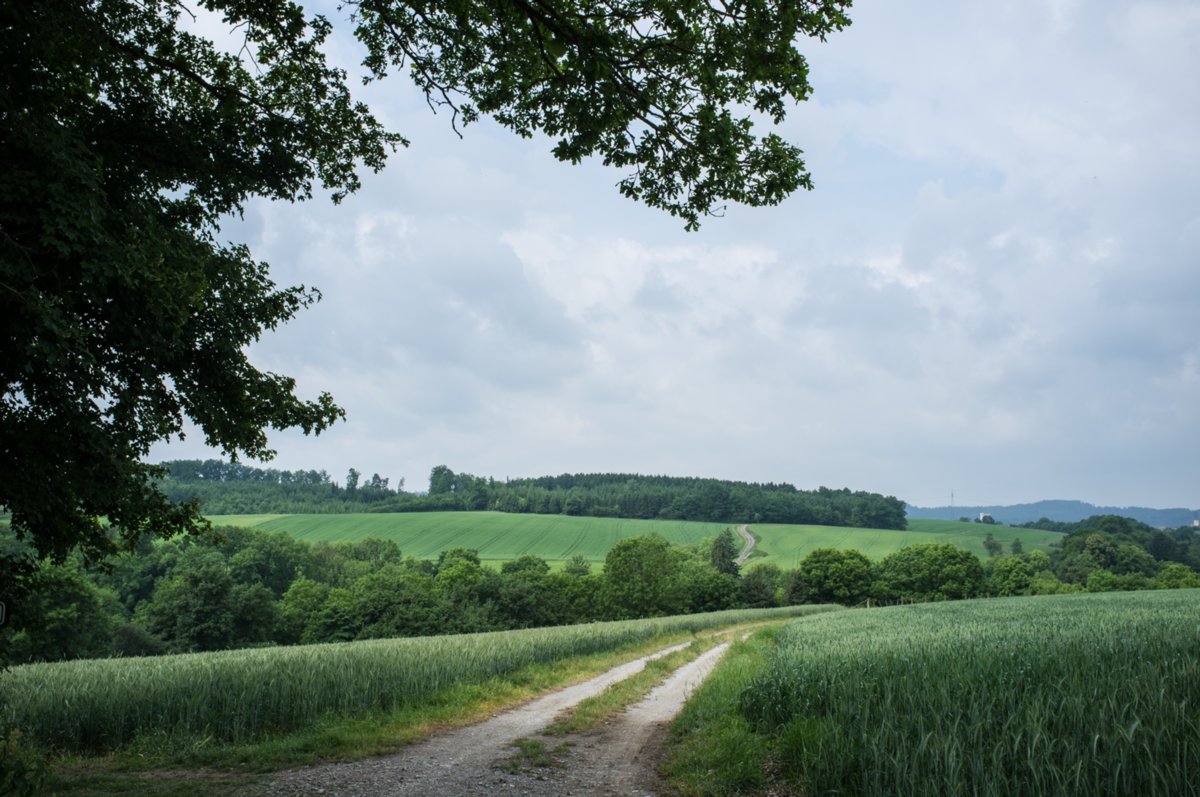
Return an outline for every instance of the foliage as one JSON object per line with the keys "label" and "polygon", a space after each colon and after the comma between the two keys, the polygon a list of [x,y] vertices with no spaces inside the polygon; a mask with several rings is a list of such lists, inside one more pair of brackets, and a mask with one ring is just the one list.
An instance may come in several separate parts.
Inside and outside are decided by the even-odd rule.
{"label": "foliage", "polygon": [[7,728],[0,732],[0,795],[19,797],[31,797],[42,794],[47,774],[47,761],[45,756],[23,743],[19,733]]}
{"label": "foliage", "polygon": [[760,139],[753,132],[753,117],[783,121],[788,103],[808,98],[807,63],[794,46],[799,36],[823,37],[849,24],[843,0],[823,0],[802,5],[678,3],[673,0],[515,3],[472,0],[418,6],[357,0],[358,36],[370,50],[367,62],[377,79],[393,68],[407,68],[418,86],[434,101],[451,108],[456,118],[469,123],[485,112],[523,137],[539,131],[558,139],[552,152],[558,159],[575,163],[592,154],[632,172],[618,184],[622,193],[684,218],[691,229],[723,199],[753,205],[774,204],[799,187],[812,187],[797,148],[772,133]]}
{"label": "foliage", "polygon": [[740,546],[732,530],[727,528],[713,539],[709,557],[711,565],[717,572],[735,576],[739,574],[739,567],[736,560],[739,552]]}
{"label": "foliage", "polygon": [[945,543],[929,543],[910,546],[885,557],[877,566],[874,590],[875,596],[881,600],[907,602],[963,599],[978,595],[983,585],[983,569],[979,561],[973,554]]}
{"label": "foliage", "polygon": [[57,660],[103,655],[108,653],[113,621],[106,610],[106,596],[92,584],[78,567],[71,563],[60,565],[46,563],[26,580],[27,589],[10,620],[1,631],[6,639],[5,654],[10,661]]}
{"label": "foliage", "polygon": [[[315,288],[277,288],[245,246],[219,243],[220,223],[256,197],[297,202],[325,189],[337,201],[359,187],[357,168],[381,169],[389,149],[407,143],[351,98],[346,73],[325,61],[332,23],[295,3],[207,0],[204,25],[189,24],[187,7],[170,0],[98,0],[94,2],[6,3],[0,7],[0,58],[6,79],[0,102],[0,314],[4,325],[0,377],[0,503],[11,511],[13,528],[43,555],[62,559],[76,547],[95,560],[138,539],[206,528],[195,503],[173,504],[152,483],[165,472],[141,461],[154,443],[182,433],[186,416],[208,442],[228,454],[268,459],[267,428],[320,432],[344,415],[327,393],[310,402],[296,397],[294,379],[254,368],[246,347],[320,297]],[[799,187],[812,187],[798,149],[775,134],[756,135],[754,118],[783,122],[788,104],[809,97],[808,67],[794,44],[800,35],[820,38],[849,24],[846,0],[738,7],[618,0],[600,3],[452,0],[420,5],[362,0],[348,4],[354,33],[365,47],[368,80],[404,69],[433,104],[446,104],[463,123],[488,114],[523,137],[539,131],[558,139],[553,155],[573,163],[593,154],[627,172],[621,192],[682,217],[690,229],[725,201],[773,205]],[[194,31],[210,26],[241,45],[228,51]]]}
{"label": "foliage", "polygon": [[854,605],[865,599],[870,593],[873,580],[872,563],[859,551],[823,548],[812,551],[801,563],[787,589],[787,603],[837,603],[845,605]]}
{"label": "foliage", "polygon": [[605,560],[604,571],[605,604],[616,618],[667,615],[683,611],[687,605],[680,577],[681,561],[667,541],[655,534],[622,540],[611,548]]}
{"label": "foliage", "polygon": [[[1167,563],[1183,564],[1195,571],[1200,571],[1200,535],[1191,526],[1163,531],[1133,519],[1114,515],[1098,515],[1073,523],[1043,520],[1025,525],[1031,528],[1050,529],[1064,533],[1061,550],[1054,558],[1054,572],[1062,581],[1080,585],[1086,584],[1093,571],[1104,569],[1117,576],[1141,575],[1151,579]],[[1138,583],[1137,579],[1131,579],[1129,583]]]}
{"label": "foliage", "polygon": [[387,480],[374,477],[382,486],[342,488],[323,471],[277,471],[221,462],[185,460],[163,463],[171,474],[160,485],[174,501],[198,500],[208,514],[468,511],[492,510],[518,514],[559,514],[581,516],[687,520],[720,523],[744,522],[811,523],[841,526],[904,529],[906,524],[904,503],[893,497],[846,489],[798,490],[790,484],[767,484],[630,474],[572,474],[501,481],[455,472],[442,464],[431,469],[428,494],[418,495],[387,488]]}
{"label": "foliage", "polygon": [[764,744],[774,749],[778,776],[802,794],[852,793],[868,795],[917,793],[994,795],[1197,794],[1191,766],[1200,750],[1200,726],[1194,708],[1200,698],[1200,643],[1193,620],[1200,607],[1200,591],[1023,598],[867,610],[815,617],[790,625],[780,637],[779,650],[740,695],[739,711]]}
{"label": "foliage", "polygon": [[286,4],[213,3],[244,39],[255,69],[180,26],[181,5],[161,1],[106,0],[96,3],[6,3],[0,21],[6,90],[0,101],[0,229],[0,312],[5,352],[0,361],[0,504],[11,510],[13,530],[32,541],[39,555],[63,556],[77,546],[92,559],[132,545],[138,537],[205,528],[196,505],[171,503],[150,482],[164,471],[141,462],[152,444],[182,431],[186,414],[209,442],[232,455],[269,456],[265,427],[322,431],[343,414],[326,394],[311,402],[296,398],[293,379],[257,370],[246,357],[245,346],[319,298],[305,287],[278,289],[244,246],[218,244],[218,221],[254,196],[293,200],[309,197],[316,183],[340,196],[356,188],[355,165],[382,166],[388,145],[396,142],[363,107],[352,102],[342,72],[327,65],[321,48],[330,25]]}
{"label": "foliage", "polygon": [[777,594],[783,577],[781,569],[776,565],[769,563],[759,563],[751,567],[747,568],[741,577],[738,588],[738,596],[740,604],[744,606],[761,608],[779,605]]}

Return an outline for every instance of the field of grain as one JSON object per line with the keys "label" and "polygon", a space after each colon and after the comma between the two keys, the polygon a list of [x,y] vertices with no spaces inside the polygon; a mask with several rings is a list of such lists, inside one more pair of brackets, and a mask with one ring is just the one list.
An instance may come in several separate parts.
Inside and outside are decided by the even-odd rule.
{"label": "field of grain", "polygon": [[772,752],[777,771],[801,794],[924,794],[1008,797],[1023,795],[1196,795],[1200,790],[1195,768],[1200,760],[1200,589],[1175,591],[1013,598],[864,610],[804,619],[786,627],[767,666],[737,693],[736,709]]}
{"label": "field of grain", "polygon": [[803,607],[731,611],[630,621],[451,636],[408,638],[136,658],[84,660],[13,667],[0,682],[0,727],[15,727],[25,739],[60,752],[97,752],[118,748],[148,734],[235,743],[293,730],[326,718],[355,717],[391,711],[464,682],[478,684],[528,666],[627,647],[656,637],[772,617],[789,617],[837,607]]}
{"label": "field of grain", "polygon": [[[211,516],[213,523],[280,531],[307,542],[350,540],[378,537],[395,541],[406,555],[433,560],[442,550],[459,547],[478,550],[483,561],[498,563],[529,554],[559,564],[578,554],[593,562],[602,562],[610,548],[620,539],[656,533],[675,544],[691,545],[721,532],[728,524],[681,521],[623,519],[479,512],[434,512],[284,515],[239,515]],[[908,531],[881,530],[838,527],[760,524],[750,527],[760,540],[754,561],[771,562],[785,568],[794,568],[813,548],[856,548],[874,560],[906,546],[922,542],[947,542],[986,556],[983,541],[989,531],[1007,547],[1014,537],[1020,538],[1026,550],[1046,549],[1063,536],[1057,533],[950,521],[912,520]]]}
{"label": "field of grain", "polygon": [[246,526],[272,531],[281,531],[306,542],[349,540],[377,537],[396,541],[404,554],[423,559],[434,559],[441,551],[453,548],[477,549],[482,560],[498,562],[511,560],[523,555],[534,555],[549,561],[565,561],[577,555],[594,562],[603,561],[609,549],[620,539],[656,533],[675,544],[690,545],[720,533],[728,524],[657,520],[644,520],[520,514],[493,512],[432,512],[428,513],[376,513],[289,515],[251,515],[211,516],[212,523]]}
{"label": "field of grain", "polygon": [[856,549],[872,560],[878,560],[900,548],[919,543],[947,543],[969,550],[982,558],[988,556],[983,543],[989,531],[1002,543],[1007,554],[1013,538],[1019,539],[1025,552],[1037,549],[1049,551],[1063,537],[1062,533],[993,525],[922,519],[911,519],[905,531],[804,525],[754,524],[749,528],[760,540],[754,561],[770,562],[786,569],[794,568],[813,550],[819,548]]}

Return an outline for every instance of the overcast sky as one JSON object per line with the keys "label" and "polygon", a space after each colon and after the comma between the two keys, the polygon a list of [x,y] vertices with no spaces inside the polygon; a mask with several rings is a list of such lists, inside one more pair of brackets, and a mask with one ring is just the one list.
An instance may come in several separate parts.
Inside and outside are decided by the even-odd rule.
{"label": "overcast sky", "polygon": [[[687,234],[678,220],[620,197],[614,187],[621,174],[593,163],[572,167],[553,160],[548,139],[522,140],[488,122],[467,127],[461,141],[401,77],[361,93],[383,119],[413,143],[338,208],[323,198],[301,205],[257,203],[223,231],[271,264],[277,283],[317,285],[325,300],[252,348],[261,368],[296,376],[306,398],[328,389],[349,417],[319,438],[276,434],[277,468],[327,470],[341,482],[349,466],[423,490],[434,465],[496,478],[607,471],[716,477],[879,491],[925,506],[1010,503],[1062,497],[1114,505],[1200,506],[1200,63],[1200,6],[1194,2],[1029,2],[861,2],[852,10],[853,26],[824,42],[805,42],[815,95],[792,111],[782,133],[804,149],[816,188],[771,209],[734,208]],[[154,459],[215,456],[194,436],[153,452]],[[338,42],[336,56],[354,64],[353,42]]]}

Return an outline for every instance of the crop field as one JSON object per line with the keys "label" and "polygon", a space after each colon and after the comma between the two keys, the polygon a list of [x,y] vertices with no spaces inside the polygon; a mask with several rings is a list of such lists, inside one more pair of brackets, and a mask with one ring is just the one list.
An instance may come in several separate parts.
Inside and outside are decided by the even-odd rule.
{"label": "crop field", "polygon": [[623,648],[661,636],[763,619],[795,616],[837,608],[808,606],[779,609],[731,611],[641,620],[452,636],[408,638],[137,658],[84,660],[19,666],[8,671],[0,684],[0,726],[18,728],[23,738],[59,752],[99,752],[119,748],[143,736],[154,735],[238,743],[292,730],[332,717],[356,717],[395,710],[448,688],[467,683],[481,683],[527,666]]}
{"label": "crop field", "polygon": [[[308,542],[350,540],[377,537],[395,541],[405,555],[434,560],[441,551],[457,547],[476,549],[483,561],[504,562],[529,553],[553,563],[566,561],[577,554],[592,562],[602,562],[610,548],[620,539],[656,533],[674,544],[691,545],[718,534],[729,524],[680,521],[580,517],[482,512],[436,512],[281,515],[231,515],[210,517],[214,524],[244,526],[285,533]],[[753,561],[771,562],[785,568],[794,568],[812,549],[824,547],[855,548],[875,560],[903,547],[922,542],[947,542],[986,556],[983,541],[989,530],[1007,547],[1014,537],[1020,538],[1026,551],[1047,548],[1062,537],[1059,533],[939,520],[911,520],[907,531],[817,526],[757,524],[750,528],[760,539]]]}
{"label": "crop field", "polygon": [[772,752],[780,774],[800,793],[980,795],[1200,795],[1200,590],[1012,598],[862,610],[807,618],[791,624],[779,634],[777,650],[735,696],[732,707]]}
{"label": "crop field", "polygon": [[795,568],[804,557],[817,548],[857,549],[870,559],[877,560],[899,549],[913,544],[933,542],[950,544],[969,550],[982,558],[987,556],[983,543],[988,531],[1003,544],[1006,554],[1013,538],[1020,539],[1024,550],[1028,552],[1036,549],[1047,550],[1064,537],[1061,533],[1031,529],[1010,528],[1005,526],[910,518],[908,529],[904,531],[804,525],[753,524],[749,529],[760,539],[753,561],[771,562],[785,569]]}
{"label": "crop field", "polygon": [[728,524],[660,520],[642,520],[483,512],[433,512],[429,513],[387,513],[211,516],[212,523],[246,526],[272,531],[283,531],[295,538],[309,542],[351,540],[375,537],[396,541],[404,554],[423,559],[435,559],[440,551],[455,548],[475,549],[485,561],[507,561],[529,554],[551,561],[565,561],[579,554],[589,561],[603,561],[609,549],[620,539],[656,533],[674,544],[691,545],[721,532]]}

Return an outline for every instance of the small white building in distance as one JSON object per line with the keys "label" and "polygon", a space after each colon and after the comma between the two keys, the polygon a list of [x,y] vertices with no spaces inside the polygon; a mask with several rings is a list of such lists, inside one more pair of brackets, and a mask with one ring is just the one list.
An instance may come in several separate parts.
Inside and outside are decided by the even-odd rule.
{"label": "small white building in distance", "polygon": [[981,512],[979,515],[978,521],[982,523],[991,522],[994,520],[990,514],[991,513]]}

